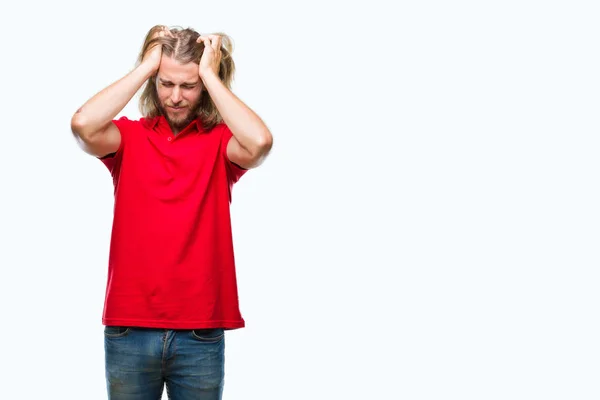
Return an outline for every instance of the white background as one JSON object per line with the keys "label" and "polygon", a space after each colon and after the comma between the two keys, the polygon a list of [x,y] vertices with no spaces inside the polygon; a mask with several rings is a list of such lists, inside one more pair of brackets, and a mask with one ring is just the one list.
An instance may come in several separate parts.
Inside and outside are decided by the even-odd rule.
{"label": "white background", "polygon": [[[2,35],[1,88],[0,304],[2,381],[1,399],[106,399],[101,321],[112,216],[112,182],[106,167],[77,148],[69,128],[71,115],[88,98],[132,69],[146,31],[155,24],[192,27],[203,33],[223,30],[234,38],[237,71],[234,89],[270,126],[276,143],[266,164],[248,174],[235,186],[232,212],[241,308],[248,327],[227,334],[225,399],[512,399],[600,399],[599,251],[600,225],[598,177],[599,167],[599,14],[592,1],[416,1],[395,3],[309,0],[292,3],[271,1],[85,2],[15,2],[0,9]],[[138,117],[135,100],[122,113]]]}

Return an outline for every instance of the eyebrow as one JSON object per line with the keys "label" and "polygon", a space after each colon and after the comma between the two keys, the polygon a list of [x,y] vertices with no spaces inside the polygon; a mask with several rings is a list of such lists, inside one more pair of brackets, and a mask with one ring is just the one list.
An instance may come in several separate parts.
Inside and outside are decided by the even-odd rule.
{"label": "eyebrow", "polygon": [[[184,86],[182,85],[192,86],[196,85],[200,82],[198,81],[200,80],[193,82],[185,82],[180,85]],[[164,84],[175,84],[169,80],[164,79],[160,78],[159,77],[159,81]]]}

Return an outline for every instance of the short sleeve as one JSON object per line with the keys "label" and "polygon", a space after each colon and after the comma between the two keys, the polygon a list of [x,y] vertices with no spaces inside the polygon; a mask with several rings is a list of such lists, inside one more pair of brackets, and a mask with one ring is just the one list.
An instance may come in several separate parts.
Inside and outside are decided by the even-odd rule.
{"label": "short sleeve", "polygon": [[119,130],[121,138],[119,147],[116,152],[109,154],[99,158],[102,163],[107,167],[113,176],[114,176],[122,157],[123,151],[126,145],[127,139],[135,121],[129,120],[127,117],[123,116],[118,119],[114,119],[112,122],[116,125]]}
{"label": "short sleeve", "polygon": [[227,155],[227,146],[233,135],[233,134],[227,126],[223,122],[221,130],[221,154],[226,166],[228,178],[230,184],[236,183],[248,170],[239,166],[230,160]]}

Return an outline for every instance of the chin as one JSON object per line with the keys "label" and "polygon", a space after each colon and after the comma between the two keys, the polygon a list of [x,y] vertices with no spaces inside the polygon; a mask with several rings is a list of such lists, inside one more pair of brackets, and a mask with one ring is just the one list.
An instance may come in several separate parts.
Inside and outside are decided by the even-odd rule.
{"label": "chin", "polygon": [[168,115],[170,122],[174,123],[175,124],[179,124],[183,123],[188,120],[189,116],[189,113],[184,114],[186,115],[180,115],[168,114]]}

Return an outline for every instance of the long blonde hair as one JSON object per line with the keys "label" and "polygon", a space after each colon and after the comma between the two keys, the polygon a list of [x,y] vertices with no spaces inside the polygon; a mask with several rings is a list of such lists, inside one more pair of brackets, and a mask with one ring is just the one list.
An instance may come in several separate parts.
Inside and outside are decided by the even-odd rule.
{"label": "long blonde hair", "polygon": [[[155,25],[147,34],[137,60],[137,66],[141,63],[144,55],[156,42],[162,46],[162,54],[173,58],[182,63],[192,62],[199,64],[204,48],[204,42],[197,43],[196,41],[200,34],[191,28],[168,28],[172,36],[167,35],[152,39],[153,35],[165,27],[161,25]],[[231,55],[233,48],[233,42],[229,36],[221,32],[212,33],[221,36],[221,58],[219,70],[219,77],[225,86],[230,89],[235,70],[235,64]],[[149,118],[161,115],[156,87],[156,74],[147,80],[139,100],[139,109],[144,117]],[[200,118],[204,129],[208,131],[223,120],[207,91],[203,89],[199,102],[199,107],[196,118]]]}

